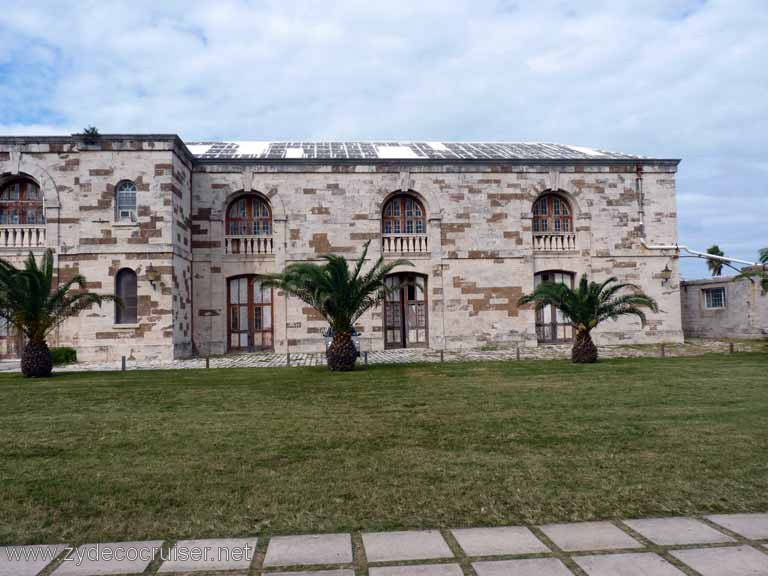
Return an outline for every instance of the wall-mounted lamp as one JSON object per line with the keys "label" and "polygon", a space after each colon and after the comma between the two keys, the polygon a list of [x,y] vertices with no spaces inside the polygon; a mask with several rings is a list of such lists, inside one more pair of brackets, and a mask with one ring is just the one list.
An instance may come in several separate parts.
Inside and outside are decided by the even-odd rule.
{"label": "wall-mounted lamp", "polygon": [[161,275],[153,266],[150,262],[150,264],[146,271],[146,276],[153,288],[156,288],[156,283],[160,281]]}
{"label": "wall-mounted lamp", "polygon": [[660,273],[660,275],[662,286],[664,286],[669,282],[672,277],[672,271],[667,264],[665,267]]}

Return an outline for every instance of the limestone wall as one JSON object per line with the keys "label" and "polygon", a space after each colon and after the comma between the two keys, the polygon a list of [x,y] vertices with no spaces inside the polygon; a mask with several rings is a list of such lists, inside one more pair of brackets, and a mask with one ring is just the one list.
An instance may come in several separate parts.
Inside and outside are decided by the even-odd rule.
{"label": "limestone wall", "polygon": [[[235,275],[277,272],[290,262],[314,260],[327,251],[357,257],[364,242],[371,239],[370,258],[377,258],[381,251],[381,210],[386,199],[403,189],[421,199],[427,209],[429,252],[410,256],[415,271],[428,276],[429,342],[432,347],[465,348],[484,346],[536,345],[534,310],[517,307],[518,297],[532,289],[535,271],[564,270],[601,280],[611,276],[637,284],[660,302],[661,313],[651,314],[646,329],[633,319],[607,323],[596,335],[600,343],[678,341],[682,338],[677,262],[672,256],[649,251],[640,247],[641,219],[635,184],[635,165],[603,166],[563,166],[555,170],[547,166],[448,165],[444,166],[360,165],[207,164],[196,167],[193,179],[193,236],[195,280],[196,342],[210,353],[226,351],[226,279]],[[230,201],[246,191],[258,192],[270,201],[274,217],[274,254],[247,256],[223,253],[225,210]],[[557,190],[573,204],[577,240],[576,251],[548,255],[534,252],[531,218],[533,201],[546,190]],[[645,165],[643,179],[646,230],[650,243],[673,243],[677,240],[673,166]],[[323,348],[320,331],[326,324],[300,302],[277,300],[275,308],[275,350],[311,351]],[[364,345],[370,349],[383,348],[381,309],[360,319]],[[672,279],[663,283],[662,273],[666,265],[672,270]]]}
{"label": "limestone wall", "polygon": [[[227,280],[236,276],[276,273],[292,262],[315,261],[328,251],[354,258],[370,239],[370,262],[382,255],[382,207],[392,195],[404,191],[421,200],[427,213],[427,251],[406,255],[414,265],[408,269],[426,278],[429,347],[457,349],[488,347],[537,346],[534,309],[516,305],[521,295],[532,290],[536,272],[559,270],[600,280],[612,276],[637,284],[659,301],[661,308],[644,329],[634,318],[607,324],[596,333],[599,343],[679,341],[682,335],[678,273],[674,255],[644,250],[639,243],[643,231],[635,162],[555,163],[441,162],[266,162],[194,160],[177,136],[103,136],[95,145],[76,138],[0,138],[0,181],[23,174],[35,180],[44,192],[47,221],[44,244],[32,248],[39,256],[47,246],[53,248],[62,279],[84,273],[94,291],[114,294],[116,272],[127,266],[138,274],[139,319],[134,326],[114,326],[114,305],[91,310],[64,326],[53,338],[59,343],[76,345],[84,359],[117,360],[122,355],[146,358],[166,358],[227,352]],[[676,243],[675,163],[650,161],[641,163],[645,232],[650,243]],[[241,194],[259,193],[271,206],[273,231],[268,251],[252,254],[233,253],[227,247],[224,227],[227,206]],[[302,303],[275,292],[272,313],[275,352],[322,350],[322,331],[326,323]],[[532,228],[532,205],[546,191],[555,191],[569,201],[574,215],[575,244],[572,250],[546,253],[535,249]],[[121,222],[115,217],[115,188],[122,179],[137,185],[137,220]],[[364,349],[376,350],[384,348],[382,309],[368,312],[359,323]],[[29,248],[0,245],[1,256],[20,262]],[[664,280],[664,267],[671,269],[671,279]]]}
{"label": "limestone wall", "polygon": [[[92,309],[69,321],[52,336],[52,344],[76,346],[81,359],[118,360],[123,355],[138,358],[171,358],[174,353],[174,331],[181,331],[190,314],[175,328],[173,318],[180,305],[174,305],[175,285],[184,286],[184,270],[177,280],[178,258],[183,257],[173,226],[176,207],[172,201],[175,187],[189,186],[191,158],[186,159],[187,170],[173,168],[184,156],[183,144],[175,137],[108,137],[90,145],[74,138],[0,138],[0,175],[5,179],[21,175],[30,177],[40,185],[44,194],[47,220],[45,244],[31,248],[38,258],[48,246],[53,249],[61,281],[77,273],[85,275],[93,292],[115,294],[115,274],[122,268],[130,268],[137,273],[138,322],[131,325],[115,325],[115,305],[110,303]],[[115,188],[121,180],[131,180],[137,186],[137,216],[134,222],[118,221],[115,212]],[[25,246],[1,246],[2,257],[19,260],[31,249]],[[187,263],[186,279],[189,284],[190,267]],[[191,340],[191,327],[187,327],[187,340]],[[186,259],[190,254],[188,233]],[[190,346],[182,346],[182,351],[188,354]]]}

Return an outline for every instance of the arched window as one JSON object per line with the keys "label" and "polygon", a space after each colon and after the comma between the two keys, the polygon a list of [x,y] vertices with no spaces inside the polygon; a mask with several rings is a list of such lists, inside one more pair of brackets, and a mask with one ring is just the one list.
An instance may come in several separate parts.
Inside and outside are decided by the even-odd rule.
{"label": "arched window", "polygon": [[132,269],[125,268],[118,271],[115,280],[115,296],[120,299],[122,306],[116,304],[115,309],[115,324],[133,324],[137,323],[137,275]]}
{"label": "arched window", "polygon": [[273,250],[272,229],[272,213],[268,202],[260,196],[253,194],[237,198],[229,206],[226,213],[225,232],[225,252],[235,254],[272,254]]}
{"label": "arched window", "polygon": [[570,206],[566,200],[560,196],[555,194],[548,194],[541,197],[534,203],[533,210],[533,229],[534,233],[558,234],[573,233],[572,214]]}
{"label": "arched window", "polygon": [[137,202],[137,189],[135,184],[130,181],[122,181],[117,185],[116,192],[116,212],[117,220],[130,222],[136,220]]}
{"label": "arched window", "polygon": [[231,203],[227,211],[226,226],[227,234],[231,236],[272,236],[272,217],[270,208],[267,202],[259,196],[249,195],[237,199]]}
{"label": "arched window", "polygon": [[21,178],[5,183],[0,188],[0,225],[45,225],[45,219],[42,193],[38,185],[33,181]]}
{"label": "arched window", "polygon": [[426,233],[425,219],[425,211],[421,203],[415,198],[405,195],[398,195],[389,200],[384,206],[383,215],[383,235],[392,235],[407,234],[409,235]]}

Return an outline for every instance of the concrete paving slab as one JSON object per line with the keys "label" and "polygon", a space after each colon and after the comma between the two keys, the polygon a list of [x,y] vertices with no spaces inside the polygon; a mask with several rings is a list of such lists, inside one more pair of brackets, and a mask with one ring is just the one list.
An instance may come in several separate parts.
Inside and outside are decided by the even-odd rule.
{"label": "concrete paving slab", "polygon": [[463,572],[459,564],[431,564],[429,565],[393,566],[377,567],[373,567],[369,569],[370,576],[463,576]]}
{"label": "concrete paving slab", "polygon": [[163,554],[164,560],[158,571],[159,573],[176,572],[190,572],[220,570],[248,570],[254,557],[257,543],[257,538],[244,538],[240,539],[220,539],[188,540],[178,541],[171,550]]}
{"label": "concrete paving slab", "polygon": [[340,569],[336,570],[303,571],[287,572],[283,571],[277,572],[265,572],[261,574],[269,574],[283,576],[354,576],[354,570],[350,569]]}
{"label": "concrete paving slab", "polygon": [[758,576],[768,574],[768,555],[748,546],[738,547],[720,547],[672,551],[671,554],[693,569],[697,571],[703,576]]}
{"label": "concrete paving slab", "polygon": [[494,528],[481,528],[455,529],[451,531],[465,553],[469,556],[482,556],[524,554],[550,552],[549,548],[544,544],[526,527],[498,527]]}
{"label": "concrete paving slab", "polygon": [[574,561],[590,576],[686,576],[683,572],[657,554],[651,553],[628,553],[626,554],[611,554],[573,557]]}
{"label": "concrete paving slab", "polygon": [[35,546],[14,546],[0,547],[0,576],[35,576],[48,565],[65,549],[66,545],[39,545]]}
{"label": "concrete paving slab", "polygon": [[396,532],[364,533],[362,537],[367,559],[370,562],[406,560],[422,560],[444,558],[452,558],[453,554],[439,531],[432,530],[424,531],[404,531]]}
{"label": "concrete paving slab", "polygon": [[734,539],[695,519],[682,517],[675,518],[662,518],[626,520],[622,522],[655,544],[667,546],[676,545],[703,544],[734,542]]}
{"label": "concrete paving slab", "polygon": [[275,537],[270,540],[263,566],[317,565],[322,564],[344,564],[352,562],[352,551],[351,538],[349,534],[324,534],[320,535],[308,535]]}
{"label": "concrete paving slab", "polygon": [[565,551],[589,551],[623,549],[640,548],[644,546],[614,525],[609,522],[601,521],[599,522],[587,522],[545,525],[540,527],[543,532],[560,548]]}
{"label": "concrete paving slab", "polygon": [[746,538],[753,539],[768,539],[768,514],[764,513],[756,513],[752,514],[730,514],[712,515],[706,516],[706,518]]}
{"label": "concrete paving slab", "polygon": [[52,573],[56,576],[101,576],[135,574],[141,574],[152,561],[162,544],[161,540],[153,541],[139,541],[115,543],[86,544],[79,547]]}
{"label": "concrete paving slab", "polygon": [[476,562],[472,564],[478,576],[573,576],[573,574],[559,559],[553,558],[544,558],[542,559],[529,559],[494,561],[486,561]]}

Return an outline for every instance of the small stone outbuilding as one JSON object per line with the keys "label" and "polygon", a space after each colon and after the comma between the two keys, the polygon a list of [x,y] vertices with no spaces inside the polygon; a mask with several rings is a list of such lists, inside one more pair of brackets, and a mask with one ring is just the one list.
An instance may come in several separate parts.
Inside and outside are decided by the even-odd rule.
{"label": "small stone outbuilding", "polygon": [[768,294],[763,293],[759,280],[729,276],[687,281],[681,282],[681,302],[684,333],[686,337],[720,338],[729,339],[753,339],[768,338]]}

